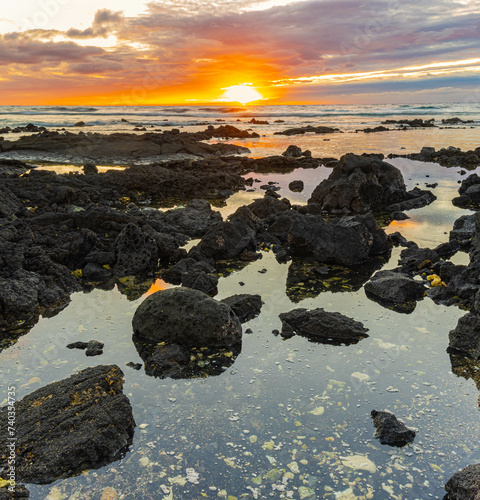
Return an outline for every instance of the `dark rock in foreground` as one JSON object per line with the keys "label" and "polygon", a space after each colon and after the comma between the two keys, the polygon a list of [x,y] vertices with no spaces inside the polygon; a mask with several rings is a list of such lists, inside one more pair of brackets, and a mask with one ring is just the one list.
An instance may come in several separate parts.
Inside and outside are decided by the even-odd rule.
{"label": "dark rock in foreground", "polygon": [[245,294],[239,294],[228,297],[220,301],[230,306],[232,310],[237,316],[241,323],[247,322],[260,314],[263,303],[260,295],[256,294],[255,295]]}
{"label": "dark rock in foreground", "polygon": [[459,319],[456,328],[449,333],[449,348],[464,354],[476,360],[480,360],[480,315],[469,313]]}
{"label": "dark rock in foreground", "polygon": [[163,342],[194,347],[214,347],[219,348],[232,346],[241,342],[242,330],[239,320],[228,305],[217,301],[202,292],[186,288],[177,288],[157,292],[150,296],[137,308],[132,323],[135,335],[148,341],[158,343]]}
{"label": "dark rock in foreground", "polygon": [[456,472],[449,480],[444,487],[448,494],[444,498],[444,500],[478,500],[480,497],[480,464],[476,464],[474,465],[470,465],[460,471]]}
{"label": "dark rock in foreground", "polygon": [[410,313],[415,309],[416,301],[422,299],[427,288],[420,282],[416,281],[407,275],[393,271],[386,270],[377,272],[365,285],[364,289],[368,297],[387,307],[391,307],[396,311]]}
{"label": "dark rock in foreground", "polygon": [[401,447],[413,442],[416,434],[413,430],[409,429],[392,414],[388,412],[380,412],[372,409],[371,416],[376,430],[375,437],[378,438],[381,443],[391,446]]}
{"label": "dark rock in foreground", "polygon": [[[29,483],[48,484],[59,479],[73,476],[93,468],[98,468],[120,458],[132,441],[135,424],[129,400],[122,392],[123,385],[122,372],[116,365],[88,368],[64,380],[50,384],[31,393],[16,404],[16,470],[17,480]],[[5,467],[8,456],[8,422],[7,417],[8,407],[3,407],[0,411],[0,465]]]}
{"label": "dark rock in foreground", "polygon": [[290,337],[296,334],[306,337],[313,341],[332,344],[346,344],[346,345],[358,343],[362,339],[368,337],[366,333],[367,330],[362,323],[356,321],[337,312],[328,312],[320,308],[309,310],[301,308],[293,310],[287,313],[283,313],[278,316],[282,322],[282,330],[281,335],[284,337]]}
{"label": "dark rock in foreground", "polygon": [[29,499],[30,492],[22,485],[15,485],[15,491],[9,491],[8,486],[0,489],[0,500]]}

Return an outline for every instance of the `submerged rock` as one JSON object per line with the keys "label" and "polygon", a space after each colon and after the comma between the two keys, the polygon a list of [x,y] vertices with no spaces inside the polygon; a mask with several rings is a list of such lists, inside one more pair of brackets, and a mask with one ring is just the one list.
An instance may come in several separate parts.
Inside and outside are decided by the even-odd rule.
{"label": "submerged rock", "polygon": [[381,444],[386,444],[392,446],[402,447],[414,440],[416,432],[408,428],[391,413],[372,410],[371,415],[376,430],[375,437],[378,438]]}
{"label": "submerged rock", "polygon": [[312,310],[300,308],[278,315],[282,322],[282,330],[281,335],[284,337],[290,337],[296,334],[307,337],[313,341],[324,343],[337,344],[346,344],[346,345],[358,343],[362,339],[369,336],[365,333],[369,330],[364,327],[362,323],[354,320],[337,312],[328,312],[323,309],[319,308]]}
{"label": "submerged rock", "polygon": [[85,354],[88,356],[95,356],[103,354],[103,349],[104,345],[102,342],[95,340],[91,340],[85,343],[81,341],[72,343],[65,346],[69,349],[78,349],[85,350]]}
{"label": "submerged rock", "polygon": [[470,465],[460,471],[456,472],[449,480],[444,487],[448,494],[444,498],[444,500],[477,500],[480,496],[480,464],[476,464],[474,465]]}
{"label": "submerged rock", "polygon": [[232,310],[237,316],[241,323],[247,322],[260,314],[263,303],[260,295],[256,294],[255,295],[245,294],[237,294],[221,300],[221,302],[230,306]]}
{"label": "submerged rock", "polygon": [[134,315],[132,323],[135,335],[149,341],[158,343],[163,342],[195,347],[229,347],[241,342],[242,330],[239,320],[227,304],[216,301],[204,293],[199,291],[186,288],[176,288],[157,292],[148,297],[137,309]]}
{"label": "submerged rock", "polygon": [[[93,468],[98,468],[120,458],[132,441],[135,424],[129,399],[122,393],[123,384],[122,371],[115,365],[88,368],[61,381],[52,383],[31,393],[16,403],[16,471],[17,479],[29,483],[48,484],[59,479],[76,475]],[[8,459],[8,422],[7,417],[8,405],[0,409],[0,465],[5,467]]]}
{"label": "submerged rock", "polygon": [[416,301],[423,298],[427,288],[420,282],[414,280],[408,275],[388,270],[377,272],[364,287],[367,297],[372,299],[387,307],[392,307],[395,311],[400,312],[411,313],[415,309]]}

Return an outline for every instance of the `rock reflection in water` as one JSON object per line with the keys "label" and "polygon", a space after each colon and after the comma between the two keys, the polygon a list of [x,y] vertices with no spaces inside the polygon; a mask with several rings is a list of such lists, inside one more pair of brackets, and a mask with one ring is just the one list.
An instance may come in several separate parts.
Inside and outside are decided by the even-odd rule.
{"label": "rock reflection in water", "polygon": [[467,380],[472,379],[475,383],[479,391],[480,389],[480,362],[468,357],[463,356],[457,352],[450,349],[448,349],[452,371],[456,376],[465,378]]}
{"label": "rock reflection in water", "polygon": [[315,298],[322,292],[326,291],[333,292],[351,292],[359,290],[370,278],[377,270],[381,269],[387,260],[383,257],[375,257],[369,259],[366,263],[359,266],[350,267],[334,265],[329,265],[321,264],[313,258],[297,259],[293,259],[290,265],[286,282],[286,293],[292,302],[297,303],[308,298]]}
{"label": "rock reflection in water", "polygon": [[176,344],[156,344],[150,343],[133,334],[132,339],[139,354],[143,361],[146,374],[157,378],[188,379],[220,375],[234,363],[241,350],[241,342],[229,348],[201,347],[188,347]]}

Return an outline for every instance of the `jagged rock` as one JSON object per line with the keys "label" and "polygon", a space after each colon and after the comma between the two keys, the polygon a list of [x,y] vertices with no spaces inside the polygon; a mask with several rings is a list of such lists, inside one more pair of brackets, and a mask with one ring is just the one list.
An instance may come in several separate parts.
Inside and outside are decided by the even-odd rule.
{"label": "jagged rock", "polygon": [[212,210],[209,202],[204,200],[195,199],[186,204],[185,208],[172,210],[166,212],[164,222],[176,228],[180,232],[187,235],[192,238],[201,238],[211,226],[222,220],[221,213]]}
{"label": "jagged rock", "polygon": [[85,175],[94,175],[99,173],[97,166],[94,163],[90,162],[86,162],[83,166],[83,170]]}
{"label": "jagged rock", "polygon": [[364,263],[371,256],[389,252],[392,246],[389,239],[376,223],[371,214],[335,219],[327,224],[320,215],[310,215],[292,218],[292,223],[288,233],[288,242],[293,256],[301,257],[312,256],[320,262],[333,263],[349,266]]}
{"label": "jagged rock", "polygon": [[368,337],[366,333],[367,330],[362,323],[356,321],[337,312],[328,312],[323,309],[319,308],[310,311],[306,309],[300,308],[278,315],[282,322],[282,330],[281,335],[285,337],[290,337],[296,334],[306,337],[313,341],[324,343],[339,344],[346,344],[346,345],[358,343],[362,339]]}
{"label": "jagged rock", "polygon": [[239,320],[228,305],[217,301],[202,292],[186,288],[176,288],[157,292],[148,297],[137,309],[134,315],[132,323],[135,335],[149,341],[158,343],[162,342],[197,347],[227,347],[241,343],[242,330]]}
{"label": "jagged rock", "polygon": [[183,275],[190,272],[197,271],[202,271],[208,274],[214,272],[214,267],[205,262],[200,261],[190,258],[186,258],[181,260],[169,268],[163,271],[162,275],[163,279],[170,283],[177,285],[181,284]]}
{"label": "jagged rock", "polygon": [[315,188],[308,203],[317,203],[324,209],[330,211],[339,210],[346,210],[350,212],[365,212],[369,210],[379,210],[393,203],[403,201],[406,197],[406,190],[403,178],[399,169],[375,157],[366,157],[348,154],[342,157],[328,178]]}
{"label": "jagged rock", "polygon": [[217,289],[218,282],[218,278],[214,275],[208,274],[201,270],[193,270],[187,272],[182,275],[181,282],[182,286],[186,287],[203,292],[209,294]]}
{"label": "jagged rock", "polygon": [[476,464],[474,465],[470,465],[460,471],[456,472],[449,480],[444,487],[448,494],[444,498],[444,500],[478,500],[480,497],[480,464]]}
{"label": "jagged rock", "polygon": [[300,147],[294,145],[290,145],[284,153],[282,153],[282,156],[287,157],[294,158],[298,158],[302,157],[302,151]]}
{"label": "jagged rock", "polygon": [[247,322],[260,314],[263,302],[260,295],[256,294],[255,295],[247,294],[237,294],[221,300],[224,303],[230,306],[232,310],[237,316],[241,323]]}
{"label": "jagged rock", "polygon": [[[93,468],[98,468],[120,458],[132,441],[135,424],[129,399],[122,393],[123,384],[122,371],[115,365],[88,368],[61,381],[52,383],[35,391],[16,403],[16,472],[17,480],[30,483],[48,484],[58,479],[73,476]],[[5,466],[8,455],[8,422],[7,417],[8,405],[0,409],[0,465]]]}
{"label": "jagged rock", "polygon": [[414,441],[416,432],[408,428],[391,413],[372,410],[371,414],[376,431],[375,436],[382,444],[386,444],[390,446],[402,447]]}
{"label": "jagged rock", "polygon": [[419,273],[421,271],[426,268],[430,268],[433,264],[439,261],[440,257],[435,251],[427,248],[420,248],[416,245],[412,245],[402,251],[400,255],[399,265],[401,272],[412,276]]}
{"label": "jagged rock", "polygon": [[456,328],[449,333],[449,348],[462,353],[475,359],[480,360],[480,316],[472,313],[468,313],[459,319]]}
{"label": "jagged rock", "polygon": [[215,260],[220,259],[230,259],[238,257],[245,249],[254,251],[256,246],[255,237],[255,232],[248,224],[241,220],[232,220],[232,221],[219,223],[210,228],[198,244],[190,252],[189,256],[202,260],[210,258]]}
{"label": "jagged rock", "polygon": [[398,312],[402,312],[411,313],[415,309],[416,301],[422,299],[427,288],[420,282],[416,281],[406,274],[386,270],[377,272],[365,285],[364,289],[368,297],[387,307],[391,307]]}

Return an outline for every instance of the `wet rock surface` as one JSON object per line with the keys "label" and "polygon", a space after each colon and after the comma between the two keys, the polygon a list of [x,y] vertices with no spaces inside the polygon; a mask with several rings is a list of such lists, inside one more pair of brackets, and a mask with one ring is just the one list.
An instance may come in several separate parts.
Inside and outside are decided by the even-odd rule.
{"label": "wet rock surface", "polygon": [[281,335],[287,338],[297,334],[316,342],[334,344],[355,344],[364,338],[368,337],[367,330],[362,323],[354,320],[337,312],[328,312],[323,309],[319,308],[312,310],[300,308],[279,315],[282,325]]}
{"label": "wet rock surface", "polygon": [[256,294],[252,295],[248,294],[237,294],[221,300],[221,301],[231,307],[232,310],[236,315],[241,323],[247,322],[260,314],[263,303],[260,295]]}
{"label": "wet rock surface", "polygon": [[163,342],[195,347],[229,347],[241,342],[242,330],[239,320],[227,304],[216,301],[207,295],[199,291],[186,288],[177,288],[157,292],[148,297],[137,309],[133,318],[132,324],[135,335],[150,342]]}
{"label": "wet rock surface", "polygon": [[422,299],[425,294],[426,288],[423,283],[415,280],[405,274],[387,270],[377,272],[365,285],[364,289],[368,297],[378,302],[382,305],[393,308],[396,312],[405,312],[410,313],[415,309],[416,301]]}
{"label": "wet rock surface", "polygon": [[408,428],[391,413],[372,410],[371,415],[375,429],[375,437],[379,440],[381,444],[385,444],[391,446],[402,447],[414,441],[416,432]]}
{"label": "wet rock surface", "polygon": [[[29,394],[16,404],[16,475],[19,480],[29,483],[48,484],[58,479],[77,475],[88,469],[97,468],[120,458],[132,441],[135,425],[129,400],[122,392],[123,383],[122,372],[116,365],[88,368],[61,381],[52,383]],[[0,464],[5,468],[7,457],[7,415],[8,407],[3,407],[0,411],[0,437],[1,449]]]}
{"label": "wet rock surface", "polygon": [[480,498],[480,464],[476,464],[474,465],[470,465],[460,471],[456,472],[449,480],[444,487],[448,494],[444,498],[444,500],[475,500]]}

